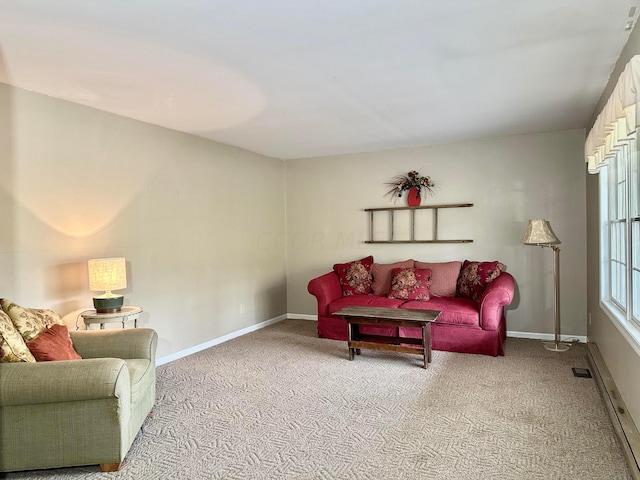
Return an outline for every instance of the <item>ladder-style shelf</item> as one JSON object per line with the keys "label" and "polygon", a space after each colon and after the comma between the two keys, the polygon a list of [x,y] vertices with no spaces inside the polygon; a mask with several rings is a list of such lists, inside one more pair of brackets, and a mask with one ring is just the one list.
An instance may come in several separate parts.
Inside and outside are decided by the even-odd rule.
{"label": "ladder-style shelf", "polygon": [[[474,241],[469,239],[459,240],[443,240],[438,238],[438,213],[440,209],[472,207],[474,203],[464,203],[462,204],[453,204],[431,205],[412,207],[403,207],[375,208],[365,209],[365,212],[369,212],[369,228],[370,226],[369,239],[364,243],[379,244],[408,243],[469,243]],[[415,213],[418,210],[433,210],[433,238],[430,240],[423,240],[415,239],[416,222]],[[406,211],[410,211],[410,239],[406,240],[394,240],[394,213],[400,211]],[[390,239],[386,240],[374,240],[374,222],[375,212],[389,212],[390,230]]]}

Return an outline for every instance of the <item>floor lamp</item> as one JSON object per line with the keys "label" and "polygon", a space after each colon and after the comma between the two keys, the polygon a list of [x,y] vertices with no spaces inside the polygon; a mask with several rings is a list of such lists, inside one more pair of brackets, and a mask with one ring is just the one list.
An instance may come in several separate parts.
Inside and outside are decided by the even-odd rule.
{"label": "floor lamp", "polygon": [[571,347],[570,343],[560,341],[560,309],[559,286],[559,253],[560,249],[557,245],[561,243],[552,230],[548,221],[543,219],[531,219],[528,224],[527,230],[520,242],[526,245],[533,245],[552,248],[554,253],[554,292],[555,290],[554,302],[555,334],[554,341],[543,341],[543,346],[548,350],[558,352],[562,352],[566,351]]}

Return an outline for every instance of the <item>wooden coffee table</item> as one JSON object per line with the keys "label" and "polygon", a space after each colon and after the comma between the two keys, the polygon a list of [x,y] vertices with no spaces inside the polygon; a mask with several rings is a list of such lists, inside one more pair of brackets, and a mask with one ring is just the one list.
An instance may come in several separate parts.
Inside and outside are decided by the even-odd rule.
{"label": "wooden coffee table", "polygon": [[[421,354],[424,358],[424,368],[426,369],[431,361],[431,323],[435,321],[441,312],[434,310],[426,310],[391,308],[350,306],[341,309],[333,314],[344,318],[348,325],[348,337],[349,359],[353,361],[355,353],[360,354],[360,349],[367,349],[399,352],[404,353]],[[396,336],[373,335],[360,333],[360,325],[368,325],[402,327],[418,327],[422,329],[422,338],[411,338]]]}

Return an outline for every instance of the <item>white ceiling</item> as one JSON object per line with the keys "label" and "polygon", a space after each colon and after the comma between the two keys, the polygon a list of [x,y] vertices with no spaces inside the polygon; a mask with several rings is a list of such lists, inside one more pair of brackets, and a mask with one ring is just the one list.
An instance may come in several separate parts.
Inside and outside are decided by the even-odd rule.
{"label": "white ceiling", "polygon": [[630,32],[624,30],[634,0],[173,0],[0,0],[0,82],[284,159],[367,151],[450,142],[464,139],[580,128],[585,127]]}

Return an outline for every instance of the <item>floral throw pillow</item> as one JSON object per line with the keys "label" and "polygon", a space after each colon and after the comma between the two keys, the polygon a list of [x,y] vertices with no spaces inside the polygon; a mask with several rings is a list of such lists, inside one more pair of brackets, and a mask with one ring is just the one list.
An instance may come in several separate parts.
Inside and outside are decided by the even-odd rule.
{"label": "floral throw pillow", "polygon": [[357,294],[370,294],[372,289],[371,266],[373,262],[373,256],[369,256],[359,260],[341,264],[335,264],[333,268],[339,278],[343,296],[347,296]]}
{"label": "floral throw pillow", "polygon": [[431,284],[431,269],[396,268],[392,270],[391,287],[387,298],[407,300],[430,300],[429,288]]}
{"label": "floral throw pillow", "polygon": [[469,298],[477,302],[481,299],[483,293],[486,288],[493,280],[499,276],[502,271],[506,269],[505,265],[497,261],[489,262],[481,262],[464,260],[457,282],[457,296],[462,297]]}
{"label": "floral throw pillow", "polygon": [[36,360],[27,347],[25,342],[7,314],[0,310],[0,362],[35,362]]}
{"label": "floral throw pillow", "polygon": [[64,323],[56,312],[46,309],[35,309],[22,307],[6,299],[1,299],[0,304],[4,312],[8,315],[25,342],[30,341],[54,324],[59,324],[64,325]]}

